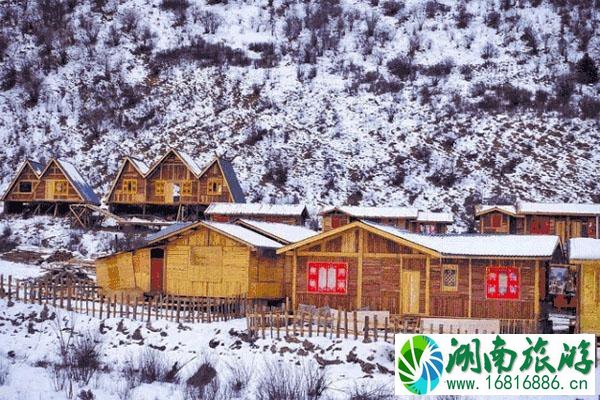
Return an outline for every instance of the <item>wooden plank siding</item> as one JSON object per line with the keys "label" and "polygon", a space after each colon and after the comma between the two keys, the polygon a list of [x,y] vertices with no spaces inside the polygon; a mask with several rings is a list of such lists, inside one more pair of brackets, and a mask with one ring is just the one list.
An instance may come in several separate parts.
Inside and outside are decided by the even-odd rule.
{"label": "wooden plank siding", "polygon": [[[5,201],[26,202],[33,201],[37,186],[39,183],[38,176],[28,163],[24,165],[22,170],[15,180],[13,185],[9,192],[6,194]],[[22,182],[29,183],[31,184],[31,192],[21,192],[20,187]]]}
{"label": "wooden plank siding", "polygon": [[249,219],[257,221],[277,223],[282,223],[290,225],[304,225],[304,217],[297,216],[299,217],[280,215],[272,215],[254,214],[250,215],[244,214],[212,214],[208,216],[208,220],[216,222],[228,223],[232,223],[240,219]]}
{"label": "wooden plank siding", "polygon": [[35,190],[33,200],[43,202],[57,202],[78,203],[85,202],[61,170],[55,161],[51,161],[51,164],[40,178]]}
{"label": "wooden plank siding", "polygon": [[132,204],[139,204],[144,202],[146,197],[146,180],[142,175],[129,160],[126,160],[122,170],[115,183],[114,189],[108,200],[109,203]]}
{"label": "wooden plank siding", "polygon": [[[417,249],[408,244],[401,244],[359,227],[355,229],[345,230],[320,240],[315,240],[288,252],[285,259],[286,272],[295,276],[290,294],[294,308],[302,304],[351,310],[362,308],[373,310],[385,310],[395,314],[465,318],[535,319],[539,313],[539,276],[542,264],[537,259],[519,259],[442,258]],[[308,291],[308,262],[339,262],[348,264],[348,275],[347,290],[345,294],[316,293]],[[486,298],[486,267],[515,267],[519,273],[520,295],[516,300]],[[456,271],[456,289],[443,287],[443,268],[450,268]],[[409,308],[405,303],[412,297],[418,302]],[[363,243],[358,242],[362,235]]]}

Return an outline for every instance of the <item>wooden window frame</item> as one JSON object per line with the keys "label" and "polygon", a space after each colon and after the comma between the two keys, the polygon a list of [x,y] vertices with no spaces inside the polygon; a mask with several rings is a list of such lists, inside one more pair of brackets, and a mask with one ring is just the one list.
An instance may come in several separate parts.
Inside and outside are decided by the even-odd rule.
{"label": "wooden window frame", "polygon": [[[490,215],[490,227],[493,228],[501,228],[503,223],[503,218],[504,216],[500,213],[493,213],[491,214]],[[497,224],[495,223],[498,222]]]}
{"label": "wooden window frame", "polygon": [[[223,192],[223,180],[220,178],[209,178],[207,182],[207,194],[210,195],[221,195]],[[213,190],[213,185],[217,183],[218,190]]]}
{"label": "wooden window frame", "polygon": [[[34,182],[29,180],[21,180],[23,181],[19,181],[18,188],[18,193],[29,194],[33,193],[34,191]],[[23,184],[24,183],[29,183],[31,186],[31,190],[29,191],[22,191],[21,188],[21,184]]]}
{"label": "wooden window frame", "polygon": [[[459,266],[456,264],[443,264],[441,270],[441,288],[443,292],[456,292],[458,291],[459,281]],[[445,284],[444,279],[445,271],[448,270],[453,270],[455,273],[455,285],[453,286],[449,286]]]}
{"label": "wooden window frame", "polygon": [[156,180],[153,184],[154,188],[154,194],[158,196],[164,196],[165,194],[165,181],[161,180],[157,181]]}
{"label": "wooden window frame", "polygon": [[122,192],[128,194],[133,194],[137,193],[137,180],[135,179],[124,179],[123,181]]}
{"label": "wooden window frame", "polygon": [[[68,195],[69,190],[68,189],[68,182],[65,180],[54,180],[53,183],[54,195]],[[59,191],[58,189],[59,185],[64,185],[64,191]]]}
{"label": "wooden window frame", "polygon": [[181,185],[181,191],[180,195],[183,196],[192,196],[193,192],[193,182],[190,180],[185,180],[187,181],[183,181]]}
{"label": "wooden window frame", "polygon": [[[486,300],[514,301],[518,301],[521,299],[522,285],[523,285],[522,281],[521,272],[520,268],[513,266],[496,266],[492,265],[487,267],[486,266],[484,283],[485,285],[484,291]],[[489,289],[489,282],[488,278],[489,274],[492,270],[498,273],[506,273],[515,272],[516,274],[517,292],[516,296],[510,295],[511,296],[505,295],[503,296],[490,294]],[[507,293],[510,285],[510,281],[507,276]],[[499,288],[499,282],[498,284],[498,290]]]}
{"label": "wooden window frame", "polygon": [[[348,278],[349,270],[347,262],[329,262],[307,261],[307,270],[306,274],[307,280],[307,293],[312,294],[339,295],[348,295]],[[319,289],[320,269],[327,269],[334,268],[335,270],[335,288],[331,288]],[[317,286],[311,285],[311,280],[317,278],[316,285]],[[310,272],[312,268],[316,269],[316,274]]]}

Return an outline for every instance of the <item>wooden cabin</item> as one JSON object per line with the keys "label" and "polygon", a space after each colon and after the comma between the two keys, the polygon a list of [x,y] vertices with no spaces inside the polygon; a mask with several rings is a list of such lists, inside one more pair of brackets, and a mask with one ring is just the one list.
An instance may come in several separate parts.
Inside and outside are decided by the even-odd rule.
{"label": "wooden cabin", "polygon": [[350,310],[362,309],[386,311],[407,316],[436,316],[450,318],[475,318],[536,320],[540,314],[540,300],[545,296],[540,284],[547,264],[561,252],[558,238],[553,236],[468,235],[426,235],[407,232],[397,228],[365,221],[356,221],[278,249],[277,254],[286,255],[286,274],[292,277],[287,287],[294,307],[304,304]]}
{"label": "wooden cabin", "polygon": [[5,212],[21,212],[27,210],[37,213],[53,211],[54,215],[68,213],[70,204],[86,204],[99,205],[100,201],[89,184],[72,164],[64,160],[53,158],[48,163],[45,168],[41,169],[41,165],[30,160],[26,160],[17,171],[13,180],[2,198],[5,203]]}
{"label": "wooden cabin", "polygon": [[519,201],[514,205],[483,205],[476,208],[476,220],[478,224],[480,233],[532,234],[541,234],[556,235],[560,237],[563,244],[569,239],[580,237],[600,238],[600,204],[546,203],[536,203]]}
{"label": "wooden cabin", "polygon": [[322,209],[319,214],[322,218],[322,223],[323,231],[331,230],[358,220],[364,220],[395,227],[416,232],[434,234],[446,233],[448,228],[453,222],[453,216],[448,213],[439,213],[419,211],[418,209],[410,207],[374,207],[352,206],[329,206]]}
{"label": "wooden cabin", "polygon": [[431,212],[419,211],[416,219],[409,221],[409,230],[412,232],[427,234],[443,234],[447,233],[448,227],[454,223],[454,218],[451,213],[437,212]]}
{"label": "wooden cabin", "polygon": [[109,294],[120,291],[135,294],[145,293],[150,295],[161,294],[180,296],[200,296],[217,297],[246,296],[253,299],[276,300],[284,298],[283,258],[276,255],[275,250],[281,247],[280,243],[239,225],[206,221],[201,221],[194,223],[182,223],[173,225],[147,237],[146,243],[135,250],[113,254],[96,260],[96,271],[98,284]]}
{"label": "wooden cabin", "polygon": [[206,210],[204,214],[207,220],[219,222],[233,222],[241,218],[268,222],[283,223],[293,225],[304,225],[308,214],[306,206],[301,204],[267,204],[249,203],[243,204],[221,203],[212,203]]}
{"label": "wooden cabin", "polygon": [[178,219],[190,218],[197,219],[211,202],[245,203],[245,197],[233,168],[230,162],[220,157],[216,157],[209,163],[203,167],[189,155],[175,149],[170,150],[149,168],[141,161],[131,157],[126,157],[123,161],[107,197],[107,201],[113,213],[144,214],[176,214]]}
{"label": "wooden cabin", "polygon": [[600,336],[600,240],[591,238],[575,238],[569,240],[569,262],[575,265],[579,268],[578,297],[578,306],[577,313],[579,321],[579,331],[582,333],[590,333]]}

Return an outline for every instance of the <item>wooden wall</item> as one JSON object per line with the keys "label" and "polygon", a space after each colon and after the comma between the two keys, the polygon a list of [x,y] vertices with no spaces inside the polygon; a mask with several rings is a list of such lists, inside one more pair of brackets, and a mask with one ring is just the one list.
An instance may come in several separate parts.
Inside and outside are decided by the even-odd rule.
{"label": "wooden wall", "polygon": [[[365,307],[371,310],[387,310],[394,314],[411,314],[447,317],[474,318],[533,319],[538,314],[542,271],[536,260],[484,259],[440,259],[420,252],[414,249],[359,228],[315,242],[310,243],[289,253],[286,258],[286,274],[294,269],[294,254],[296,254],[296,272],[295,279],[296,293],[294,305],[307,304],[337,308],[353,309]],[[348,262],[348,285],[346,294],[308,293],[308,262]],[[519,270],[520,296],[517,300],[486,298],[486,270],[488,266],[511,266]],[[442,272],[445,265],[453,266],[457,272],[457,283],[455,291],[442,288]],[[362,277],[358,274],[362,264]],[[361,235],[363,239],[362,245],[359,240]]]}
{"label": "wooden wall", "polygon": [[589,261],[581,265],[580,274],[580,281],[581,279],[579,294],[580,298],[579,311],[580,333],[592,333],[600,336],[600,261]]}
{"label": "wooden wall", "polygon": [[[136,204],[144,203],[146,200],[146,182],[144,178],[137,170],[130,161],[126,160],[121,175],[117,179],[112,193],[109,199],[109,203]],[[129,190],[126,184],[129,181],[135,182],[135,190],[133,191]]]}
{"label": "wooden wall", "polygon": [[[11,190],[8,194],[6,198],[7,201],[27,202],[33,200],[35,191],[38,184],[38,177],[28,164],[26,164],[21,172],[18,177],[17,177]],[[20,183],[22,182],[30,182],[32,187],[32,191],[28,193],[22,193],[19,191]]]}
{"label": "wooden wall", "polygon": [[[199,195],[198,202],[203,205],[208,205],[213,202],[233,202],[233,198],[223,174],[219,166],[218,162],[215,161],[211,166],[199,179]],[[221,192],[210,194],[209,185],[213,182],[218,182],[221,186]]]}
{"label": "wooden wall", "polygon": [[[194,296],[227,297],[247,294],[249,298],[272,299],[280,299],[284,297],[284,256],[276,257],[273,252],[252,251],[249,247],[205,227],[193,231],[164,245],[165,253],[163,276],[163,290],[165,294],[181,296]],[[150,291],[150,247],[120,254],[98,260],[96,265],[98,284],[111,290],[140,289],[145,292]]]}
{"label": "wooden wall", "polygon": [[[556,235],[560,236],[564,244],[569,238],[586,237],[596,238],[596,217],[578,217],[556,216],[528,215],[525,217],[526,233],[542,233]],[[540,232],[540,227],[542,228]]]}
{"label": "wooden wall", "polygon": [[[60,202],[81,202],[83,201],[75,189],[71,184],[55,162],[53,162],[40,179],[35,191],[34,200],[37,201]],[[57,192],[57,185],[61,185],[66,189],[62,192]]]}
{"label": "wooden wall", "polygon": [[[328,231],[355,221],[362,218],[355,218],[343,213],[331,212],[333,213],[323,214],[322,219],[323,231]],[[409,228],[407,219],[401,218],[363,218],[364,220],[368,220],[379,224],[397,227],[401,229],[407,229]]]}

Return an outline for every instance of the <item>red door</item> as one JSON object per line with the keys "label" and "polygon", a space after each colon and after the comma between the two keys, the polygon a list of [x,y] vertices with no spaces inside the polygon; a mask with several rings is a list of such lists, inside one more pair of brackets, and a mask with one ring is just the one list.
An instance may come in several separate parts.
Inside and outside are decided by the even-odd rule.
{"label": "red door", "polygon": [[164,249],[152,249],[151,252],[150,274],[151,282],[150,288],[152,292],[161,292],[163,288],[163,277],[164,255]]}

